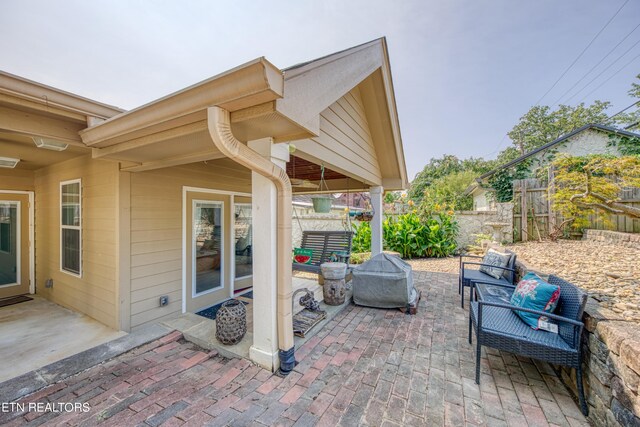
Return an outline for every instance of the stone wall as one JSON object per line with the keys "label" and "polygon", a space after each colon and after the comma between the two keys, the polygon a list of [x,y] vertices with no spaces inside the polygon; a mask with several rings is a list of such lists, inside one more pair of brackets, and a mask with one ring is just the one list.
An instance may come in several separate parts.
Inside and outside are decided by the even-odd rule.
{"label": "stone wall", "polygon": [[510,224],[502,228],[503,241],[498,243],[513,243],[513,203],[497,203],[495,211],[459,211],[455,213],[456,219],[459,226],[459,231],[457,241],[458,247],[462,248],[475,243],[477,234],[485,234],[492,235],[493,231],[492,227],[485,225],[488,222],[498,222]]}
{"label": "stone wall", "polygon": [[640,234],[634,233],[628,233],[605,230],[588,229],[584,231],[583,240],[600,241],[630,247],[640,248]]}
{"label": "stone wall", "polygon": [[[589,419],[597,426],[640,426],[640,399],[638,394],[640,381],[640,327],[637,323],[624,320],[621,316],[601,306],[594,300],[590,299],[583,317],[585,328],[583,335],[583,354],[586,397],[589,407]],[[575,372],[566,368],[561,368],[561,380],[576,394]]]}
{"label": "stone wall", "polygon": [[[301,242],[302,235],[302,231],[307,231],[311,230],[316,231],[335,231],[350,230],[344,219],[344,215],[337,213],[317,214],[304,214],[295,216],[292,220],[292,241],[293,247],[299,247]],[[356,221],[351,221],[352,223],[356,223]]]}

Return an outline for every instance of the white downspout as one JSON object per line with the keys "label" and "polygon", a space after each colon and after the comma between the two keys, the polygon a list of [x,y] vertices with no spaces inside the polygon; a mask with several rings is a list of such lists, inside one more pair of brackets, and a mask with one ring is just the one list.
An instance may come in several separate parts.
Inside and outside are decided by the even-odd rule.
{"label": "white downspout", "polygon": [[208,108],[208,127],[211,138],[218,149],[227,157],[270,180],[276,185],[277,195],[277,325],[278,345],[280,352],[280,372],[286,375],[292,370],[295,365],[292,317],[292,302],[291,229],[292,207],[292,191],[290,181],[285,171],[250,148],[235,138],[231,131],[230,114],[227,110],[215,106]]}

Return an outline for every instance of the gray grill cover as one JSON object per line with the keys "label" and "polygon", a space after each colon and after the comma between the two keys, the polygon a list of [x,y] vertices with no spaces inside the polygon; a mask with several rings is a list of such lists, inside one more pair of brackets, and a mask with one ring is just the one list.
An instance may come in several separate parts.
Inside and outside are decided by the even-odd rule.
{"label": "gray grill cover", "polygon": [[417,292],[413,284],[412,267],[397,256],[384,253],[376,255],[352,271],[353,299],[355,304],[372,307],[385,308],[394,308],[405,307],[409,304],[415,304],[417,297]]}

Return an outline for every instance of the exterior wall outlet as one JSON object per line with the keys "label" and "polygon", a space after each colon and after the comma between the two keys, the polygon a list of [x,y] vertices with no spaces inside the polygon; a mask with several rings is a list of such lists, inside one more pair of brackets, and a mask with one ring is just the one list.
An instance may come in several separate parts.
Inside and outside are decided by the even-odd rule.
{"label": "exterior wall outlet", "polygon": [[168,296],[162,296],[159,298],[160,306],[164,306],[168,305]]}
{"label": "exterior wall outlet", "polygon": [[45,281],[45,288],[53,288],[53,279],[50,278]]}

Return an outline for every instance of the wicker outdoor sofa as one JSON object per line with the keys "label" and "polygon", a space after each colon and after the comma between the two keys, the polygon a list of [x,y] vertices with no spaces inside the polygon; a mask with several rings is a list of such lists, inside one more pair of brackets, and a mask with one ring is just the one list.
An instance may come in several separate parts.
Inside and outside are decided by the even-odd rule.
{"label": "wicker outdoor sofa", "polygon": [[[480,365],[481,347],[486,346],[558,365],[568,366],[576,369],[578,394],[583,414],[587,415],[588,411],[584,396],[581,361],[582,351],[581,345],[583,326],[582,318],[588,295],[576,286],[556,276],[550,275],[547,280],[549,283],[560,287],[560,297],[558,305],[553,314],[513,306],[505,302],[503,298],[493,298],[486,293],[470,304],[469,327],[469,343],[472,344],[472,329],[475,330],[476,342],[476,384],[480,379]],[[537,314],[545,316],[558,325],[558,333],[532,329],[515,314],[515,310]],[[514,286],[475,282],[472,286],[472,292],[487,286],[501,286],[512,295]]]}

